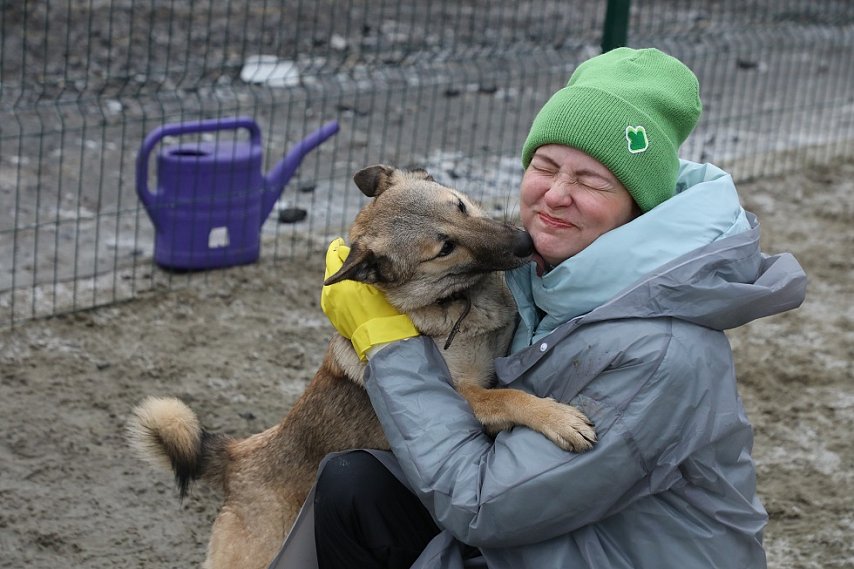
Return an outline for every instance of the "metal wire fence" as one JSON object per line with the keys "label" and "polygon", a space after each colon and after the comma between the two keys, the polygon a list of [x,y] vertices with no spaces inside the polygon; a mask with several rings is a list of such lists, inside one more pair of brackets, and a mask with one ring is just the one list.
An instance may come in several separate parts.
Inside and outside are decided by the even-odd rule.
{"label": "metal wire fence", "polygon": [[[521,169],[518,152],[534,113],[552,92],[562,86],[577,63],[600,52],[608,3],[610,24],[629,0],[606,3],[583,0],[330,0],[281,2],[201,0],[0,1],[0,321],[7,324],[120,301],[155,288],[180,286],[216,277],[216,271],[197,269],[253,260],[253,239],[260,240],[260,263],[283,258],[313,258],[331,237],[343,234],[363,199],[350,180],[354,171],[371,163],[425,166],[438,179],[468,192],[499,216],[513,217]],[[705,110],[701,124],[683,148],[683,157],[727,166],[741,180],[850,157],[854,151],[854,4],[847,0],[652,0],[634,2],[625,14],[627,45],[660,48],[684,60],[700,77]],[[298,169],[281,189],[268,171],[310,134],[336,120],[338,132],[300,157]],[[140,159],[144,139],[163,126],[247,116],[259,129],[222,128],[192,133],[167,130]],[[156,263],[157,247],[187,245],[190,262]],[[180,187],[185,197],[150,205]],[[221,256],[237,244],[247,250],[234,257]],[[206,238],[190,231],[192,224],[203,224]]]}

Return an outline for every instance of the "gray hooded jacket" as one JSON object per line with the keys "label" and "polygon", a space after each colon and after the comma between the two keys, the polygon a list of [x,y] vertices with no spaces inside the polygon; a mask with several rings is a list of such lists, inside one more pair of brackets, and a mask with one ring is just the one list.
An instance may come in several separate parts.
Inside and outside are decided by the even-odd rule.
{"label": "gray hooded jacket", "polygon": [[[548,327],[550,309],[539,305],[523,280],[511,284],[523,315],[511,355],[497,360],[498,387],[511,387],[576,405],[595,423],[599,440],[592,450],[581,455],[562,451],[538,433],[519,427],[490,438],[454,389],[438,348],[427,338],[412,338],[381,349],[372,359],[364,381],[394,454],[376,453],[419,497],[443,530],[429,545],[412,567],[454,569],[478,565],[495,569],[555,567],[603,569],[722,568],[765,568],[761,536],[768,517],[756,496],[751,429],[738,396],[732,353],[723,330],[799,306],[804,298],[806,277],[792,255],[765,256],[759,252],[759,227],[754,217],[737,208],[748,229],[731,234],[725,230],[706,245],[693,249],[650,271],[596,308]],[[311,495],[273,568],[314,567]],[[460,541],[480,548],[482,558],[463,561]]]}

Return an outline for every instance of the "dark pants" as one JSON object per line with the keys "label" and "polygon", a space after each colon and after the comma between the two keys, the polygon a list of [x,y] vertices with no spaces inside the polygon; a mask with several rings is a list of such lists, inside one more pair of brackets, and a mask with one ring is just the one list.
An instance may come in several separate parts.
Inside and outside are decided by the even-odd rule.
{"label": "dark pants", "polygon": [[380,462],[367,452],[355,451],[334,457],[326,463],[318,478],[315,497],[315,539],[320,569],[408,569],[439,530],[426,509],[414,495],[390,473]]}

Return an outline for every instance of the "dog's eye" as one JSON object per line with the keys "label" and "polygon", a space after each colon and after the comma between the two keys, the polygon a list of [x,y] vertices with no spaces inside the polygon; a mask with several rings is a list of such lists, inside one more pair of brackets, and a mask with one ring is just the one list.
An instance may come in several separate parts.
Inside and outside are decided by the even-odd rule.
{"label": "dog's eye", "polygon": [[456,247],[455,243],[447,239],[444,243],[442,248],[436,257],[443,257],[449,255]]}
{"label": "dog's eye", "polygon": [[458,203],[458,208],[461,213],[466,214],[467,210],[465,203],[461,200],[459,200]]}

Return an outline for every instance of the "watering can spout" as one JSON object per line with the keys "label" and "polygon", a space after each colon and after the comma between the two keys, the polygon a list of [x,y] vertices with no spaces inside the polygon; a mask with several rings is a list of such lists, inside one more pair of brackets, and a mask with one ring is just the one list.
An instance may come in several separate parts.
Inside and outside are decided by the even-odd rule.
{"label": "watering can spout", "polygon": [[262,203],[262,223],[268,216],[284,187],[293,175],[305,156],[323,142],[338,132],[339,126],[338,121],[330,121],[309,135],[292,148],[282,160],[274,166],[270,172],[265,176],[265,185]]}

